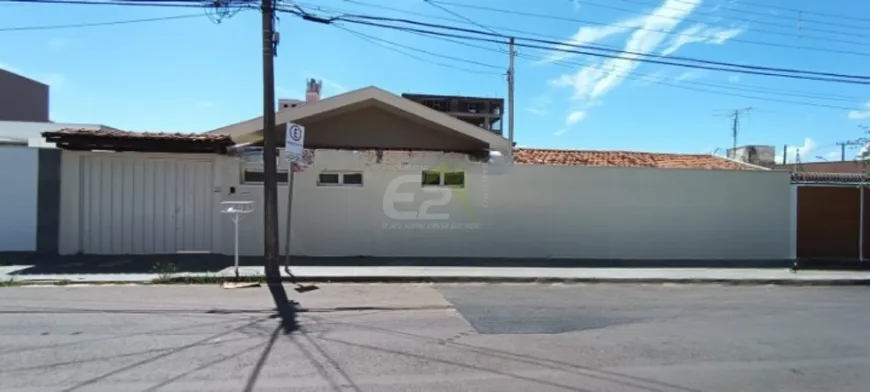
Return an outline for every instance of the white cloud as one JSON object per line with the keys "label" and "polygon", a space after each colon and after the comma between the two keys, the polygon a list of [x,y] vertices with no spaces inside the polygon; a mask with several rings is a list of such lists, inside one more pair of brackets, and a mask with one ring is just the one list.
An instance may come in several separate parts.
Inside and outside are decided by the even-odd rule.
{"label": "white cloud", "polygon": [[[787,163],[795,163],[799,154],[801,161],[806,162],[815,156],[810,154],[816,149],[817,143],[810,138],[805,138],[802,145],[787,145]],[[775,162],[780,163],[782,162],[782,152],[781,152],[775,156]]]}
{"label": "white cloud", "polygon": [[316,78],[319,79],[327,86],[330,87],[335,90],[337,94],[343,93],[348,91],[349,89],[345,86],[331,79],[320,77]]}
{"label": "white cloud", "polygon": [[196,102],[195,101],[195,106],[202,109],[210,109],[215,107],[215,103],[211,101],[205,100],[201,100]]}
{"label": "white cloud", "polygon": [[49,39],[46,43],[46,45],[49,49],[57,51],[61,51],[70,47],[73,43],[72,41],[66,38],[60,37],[54,37],[56,38]]}
{"label": "white cloud", "polygon": [[532,103],[529,107],[525,108],[525,110],[533,114],[541,116],[545,116],[549,114],[549,108],[552,104],[552,97],[546,94],[542,94],[535,98]]}
{"label": "white cloud", "polygon": [[835,151],[831,151],[827,153],[826,153],[824,157],[825,158],[828,160],[839,160],[841,157],[841,152]]}
{"label": "white cloud", "polygon": [[636,85],[642,87],[647,86],[658,83],[668,78],[664,71],[658,71],[653,73],[645,75],[637,79]]}
{"label": "white cloud", "polygon": [[570,112],[566,119],[566,125],[569,126],[573,125],[581,121],[585,118],[587,113],[584,111],[580,110],[576,110],[571,112]]}
{"label": "white cloud", "polygon": [[734,28],[726,29],[722,28],[710,27],[704,24],[696,24],[679,32],[677,36],[673,38],[665,49],[660,53],[665,57],[675,52],[685,45],[695,43],[702,43],[720,45],[742,33],[744,29]]}
{"label": "white cloud", "polygon": [[[350,90],[344,85],[334,80],[312,72],[307,70],[302,70],[301,73],[307,78],[311,78],[316,79],[322,81],[323,85],[331,89],[333,94],[341,94]],[[325,92],[321,92],[322,94]]]}
{"label": "white cloud", "polygon": [[680,74],[674,78],[674,81],[679,82],[693,80],[698,79],[702,77],[708,73],[704,70],[689,70],[691,71],[686,71]]}
{"label": "white cloud", "polygon": [[730,29],[721,29],[716,31],[712,33],[713,36],[709,43],[720,45],[737,36],[745,31],[740,28],[732,28]]}
{"label": "white cloud", "polygon": [[609,37],[625,33],[631,30],[642,26],[644,17],[638,17],[624,20],[611,25],[590,27],[582,27],[568,40],[561,46],[556,46],[558,49],[549,54],[546,58],[535,63],[537,64],[543,64],[561,61],[578,56],[578,54],[564,51],[567,50],[579,50],[576,46],[587,45],[600,41]]}
{"label": "white cloud", "polygon": [[622,54],[615,58],[606,60],[580,69],[572,75],[568,74],[550,82],[552,85],[560,87],[570,86],[574,88],[573,100],[580,102],[579,108],[589,109],[582,104],[599,103],[602,97],[622,83],[626,76],[640,64],[636,60],[639,56],[626,52],[646,53],[653,52],[666,38],[668,33],[674,29],[700,4],[701,0],[666,0],[656,9],[649,14],[638,19],[639,23],[624,45]]}
{"label": "white cloud", "polygon": [[562,128],[558,130],[552,135],[557,136],[561,136],[567,132],[569,130],[566,128]]}
{"label": "white cloud", "polygon": [[848,113],[848,118],[853,120],[857,120],[870,118],[870,100],[864,104],[864,109],[860,110],[853,110]]}
{"label": "white cloud", "polygon": [[731,83],[739,83],[741,79],[741,77],[742,76],[734,74],[736,75],[731,75],[728,77],[728,81]]}

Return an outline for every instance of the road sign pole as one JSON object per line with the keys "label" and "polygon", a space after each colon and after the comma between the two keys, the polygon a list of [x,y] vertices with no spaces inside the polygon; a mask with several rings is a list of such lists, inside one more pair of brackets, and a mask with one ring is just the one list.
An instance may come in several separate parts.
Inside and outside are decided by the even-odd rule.
{"label": "road sign pole", "polygon": [[305,128],[297,124],[288,123],[285,136],[285,157],[288,167],[288,188],[286,220],[285,247],[285,273],[292,276],[290,270],[292,227],[292,214],[294,190],[295,168],[297,167],[302,168],[305,159],[304,144]]}
{"label": "road sign pole", "polygon": [[292,223],[292,211],[294,188],[294,177],[293,162],[288,160],[288,193],[286,218],[285,249],[285,270],[290,268],[290,262]]}

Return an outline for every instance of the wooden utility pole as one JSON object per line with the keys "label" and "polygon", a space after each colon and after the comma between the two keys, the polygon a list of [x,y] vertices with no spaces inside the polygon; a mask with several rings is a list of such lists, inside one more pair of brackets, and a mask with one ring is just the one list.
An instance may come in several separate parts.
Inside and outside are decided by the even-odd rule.
{"label": "wooden utility pole", "polygon": [[274,11],[274,0],[261,0],[262,16],[263,84],[263,158],[264,179],[263,183],[264,207],[264,253],[265,257],[264,270],[269,288],[282,286],[279,265],[279,240],[277,186],[277,142],[275,110],[274,65],[275,48],[277,41],[274,29],[275,18]]}
{"label": "wooden utility pole", "polygon": [[515,71],[515,65],[514,67],[516,53],[515,48],[515,38],[510,36],[509,43],[509,67],[507,75],[508,79],[508,137],[510,145],[510,150],[508,154],[508,159],[513,160],[514,136],[514,93]]}

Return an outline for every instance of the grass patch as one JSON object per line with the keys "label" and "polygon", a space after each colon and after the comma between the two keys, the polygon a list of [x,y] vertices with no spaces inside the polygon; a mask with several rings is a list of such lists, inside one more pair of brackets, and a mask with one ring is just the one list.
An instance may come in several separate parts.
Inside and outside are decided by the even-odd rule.
{"label": "grass patch", "polygon": [[152,280],[151,284],[180,284],[184,285],[199,284],[212,284],[235,283],[265,283],[266,281],[265,276],[246,276],[240,277],[211,275],[209,276],[179,276],[159,277]]}
{"label": "grass patch", "polygon": [[15,281],[14,279],[10,278],[9,279],[4,281],[0,281],[0,287],[14,287],[21,286],[21,282]]}

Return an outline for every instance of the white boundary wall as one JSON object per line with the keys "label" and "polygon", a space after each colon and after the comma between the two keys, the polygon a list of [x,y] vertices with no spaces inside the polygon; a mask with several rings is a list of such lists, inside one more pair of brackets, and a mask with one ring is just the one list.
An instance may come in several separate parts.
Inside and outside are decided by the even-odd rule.
{"label": "white boundary wall", "polygon": [[[386,152],[379,164],[374,152],[317,151],[313,167],[296,176],[293,215],[292,254],[312,256],[491,257],[645,259],[785,259],[793,256],[792,198],[789,173],[769,171],[715,171],[701,170],[524,165],[511,166],[498,175],[498,167],[468,161],[464,155],[418,152]],[[466,193],[470,210],[460,202],[457,192],[446,206],[429,208],[429,213],[448,213],[448,220],[393,221],[384,214],[384,198],[389,183],[400,175],[420,176],[422,168],[441,164],[451,168],[462,167],[466,170]],[[263,254],[262,186],[240,184],[240,161],[223,157],[223,200],[254,200],[257,212],[244,217],[241,223],[241,253],[249,256]],[[363,172],[363,187],[317,186],[318,172]],[[403,185],[399,190],[415,193],[415,201],[394,204],[401,211],[418,211],[422,203],[440,198],[423,192],[419,182]],[[223,246],[216,252],[232,253],[232,231],[228,219],[221,219]],[[283,223],[286,215],[287,186],[279,187],[279,218]],[[235,186],[236,194],[228,195],[228,187]],[[282,223],[282,253],[285,233]]]}

